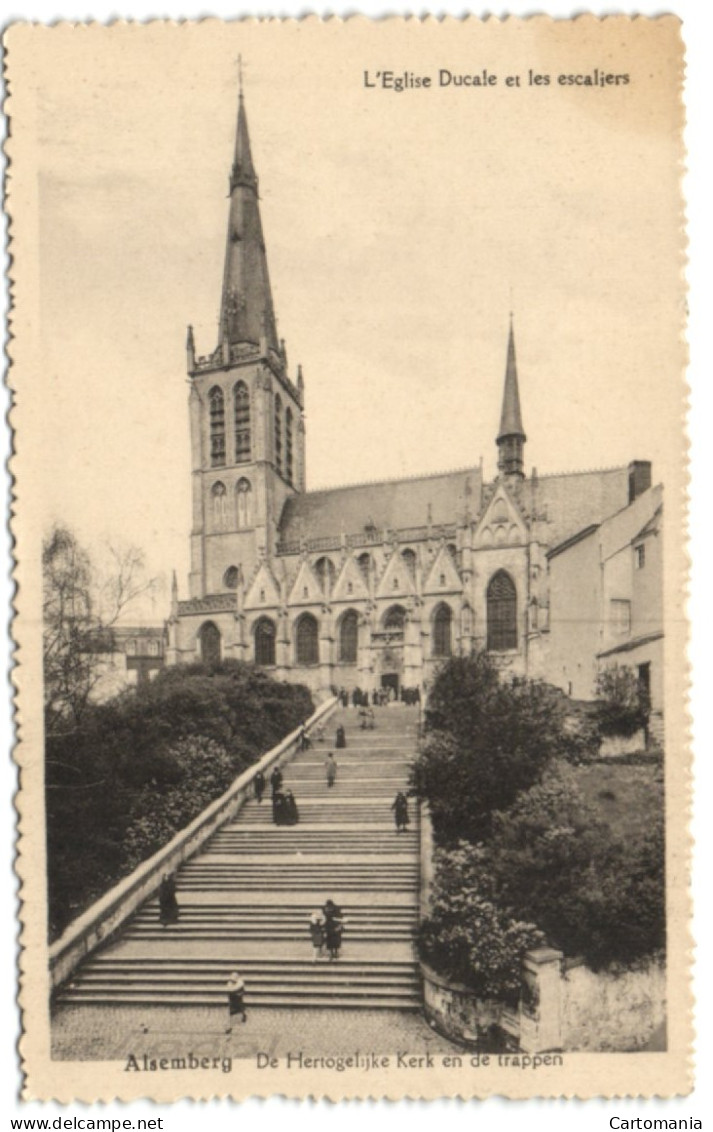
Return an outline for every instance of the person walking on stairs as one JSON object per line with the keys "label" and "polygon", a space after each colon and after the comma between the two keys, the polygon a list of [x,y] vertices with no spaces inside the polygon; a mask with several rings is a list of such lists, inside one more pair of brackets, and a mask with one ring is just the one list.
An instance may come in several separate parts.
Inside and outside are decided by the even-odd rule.
{"label": "person walking on stairs", "polygon": [[394,812],[396,831],[397,833],[406,832],[409,823],[408,804],[406,795],[402,792],[398,792],[391,808]]}
{"label": "person walking on stairs", "polygon": [[335,745],[337,749],[341,749],[346,748],[346,738],[344,726],[340,724],[336,730],[336,738]]}
{"label": "person walking on stairs", "polygon": [[283,781],[283,776],[279,766],[275,766],[270,777],[270,779],[273,796],[280,791]]}
{"label": "person walking on stairs", "polygon": [[344,920],[341,908],[330,898],[325,903],[323,907],[325,941],[330,960],[338,959],[341,947]]}
{"label": "person walking on stairs", "polygon": [[330,788],[334,787],[337,775],[337,765],[332,752],[329,752],[324,764],[325,766],[327,786]]}
{"label": "person walking on stairs", "polygon": [[314,912],[310,917],[309,926],[309,930],[313,951],[313,962],[317,962],[322,957],[325,940],[324,922],[318,912]]}
{"label": "person walking on stairs", "polygon": [[261,803],[265,789],[266,781],[264,773],[260,770],[255,775],[253,780],[254,790],[254,795],[257,802]]}
{"label": "person walking on stairs", "polygon": [[242,1023],[246,1023],[247,1017],[244,1002],[244,998],[246,986],[244,981],[237,971],[233,971],[228,979],[226,987],[228,995],[229,1019],[229,1023],[225,1033],[229,1035],[232,1031],[233,1018],[237,1015],[242,1015]]}
{"label": "person walking on stairs", "polygon": [[174,875],[164,874],[159,889],[159,918],[161,923],[164,928],[178,921],[180,912],[176,892],[176,883]]}

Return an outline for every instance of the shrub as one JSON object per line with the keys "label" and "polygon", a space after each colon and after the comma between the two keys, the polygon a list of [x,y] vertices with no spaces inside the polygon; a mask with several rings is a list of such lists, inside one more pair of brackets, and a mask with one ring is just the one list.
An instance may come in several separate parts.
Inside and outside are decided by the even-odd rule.
{"label": "shrub", "polygon": [[577,789],[575,773],[563,767],[551,770],[542,782],[519,796],[509,811],[494,815],[492,836],[486,848],[487,867],[500,903],[535,921],[555,944],[570,955],[582,955],[593,970],[614,963],[629,964],[665,948],[665,888],[662,820],[644,825],[633,821],[624,839],[614,836],[606,823],[600,821]]}
{"label": "shrub", "polygon": [[422,958],[439,973],[468,987],[482,998],[495,998],[514,1004],[519,998],[522,960],[527,951],[542,944],[545,938],[535,925],[512,916],[496,903],[485,864],[486,856],[480,847],[462,843],[451,851],[438,851],[430,914],[422,923],[419,936],[419,948]]}
{"label": "shrub", "polygon": [[648,698],[635,672],[630,667],[614,665],[601,671],[597,678],[596,691],[598,703],[596,716],[600,735],[629,737],[648,724],[650,709]]}

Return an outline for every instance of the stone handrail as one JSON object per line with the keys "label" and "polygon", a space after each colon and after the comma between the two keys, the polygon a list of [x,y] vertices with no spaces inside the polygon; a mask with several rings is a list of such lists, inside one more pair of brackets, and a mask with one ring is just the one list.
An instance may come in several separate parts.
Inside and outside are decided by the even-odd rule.
{"label": "stone handrail", "polygon": [[[149,898],[158,890],[164,874],[173,872],[200,848],[224,824],[232,819],[250,796],[253,779],[259,769],[265,772],[288,761],[295,752],[301,729],[297,728],[236,779],[226,792],[209,805],[187,826],[176,834],[168,843],[140,865],[70,924],[64,934],[49,947],[50,984],[52,991],[65,982],[83,959],[110,936]],[[331,698],[317,708],[305,725],[307,731],[326,719],[338,704],[337,698]]]}

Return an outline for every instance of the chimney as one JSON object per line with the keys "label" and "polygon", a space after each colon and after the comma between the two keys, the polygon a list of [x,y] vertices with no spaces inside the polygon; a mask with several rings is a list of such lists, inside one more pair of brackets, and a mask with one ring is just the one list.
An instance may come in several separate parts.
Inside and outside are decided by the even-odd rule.
{"label": "chimney", "polygon": [[628,502],[631,503],[637,498],[651,487],[652,479],[652,466],[650,461],[633,460],[629,465],[628,472]]}

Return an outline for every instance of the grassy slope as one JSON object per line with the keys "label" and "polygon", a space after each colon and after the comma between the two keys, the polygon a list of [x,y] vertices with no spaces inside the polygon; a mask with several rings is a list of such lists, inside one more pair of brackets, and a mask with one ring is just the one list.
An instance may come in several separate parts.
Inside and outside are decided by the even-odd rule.
{"label": "grassy slope", "polygon": [[663,778],[662,767],[656,764],[632,765],[597,763],[578,767],[577,772],[578,784],[588,802],[595,807],[602,819],[607,822],[615,835],[625,838],[633,826],[646,826],[653,821],[663,808]]}

